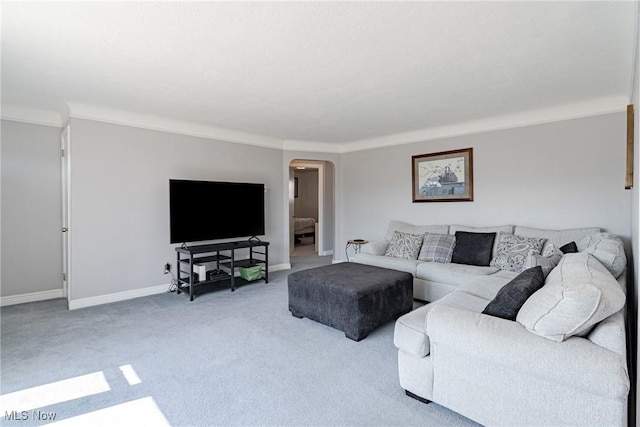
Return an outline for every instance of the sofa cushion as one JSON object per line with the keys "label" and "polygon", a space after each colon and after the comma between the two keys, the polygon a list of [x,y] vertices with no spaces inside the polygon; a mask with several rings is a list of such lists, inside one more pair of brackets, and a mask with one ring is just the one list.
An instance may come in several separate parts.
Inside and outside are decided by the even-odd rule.
{"label": "sofa cushion", "polygon": [[360,253],[349,259],[355,262],[397,270],[410,273],[416,276],[416,269],[419,264],[424,263],[423,261],[413,260],[383,256]]}
{"label": "sofa cushion", "polygon": [[381,256],[385,254],[389,244],[389,241],[385,240],[379,240],[377,241],[371,241],[361,246],[360,251],[361,253],[365,253],[373,255],[379,255]]}
{"label": "sofa cushion", "polygon": [[430,341],[426,332],[427,324],[429,318],[428,314],[431,309],[442,304],[471,311],[478,313],[482,311],[487,304],[488,300],[461,291],[455,290],[437,301],[420,307],[398,318],[395,324],[394,335],[394,345],[398,348],[417,357],[426,357],[430,352]]}
{"label": "sofa cushion", "polygon": [[520,272],[524,270],[524,261],[531,250],[540,255],[545,239],[541,238],[531,238],[500,232],[497,237],[498,241],[495,257],[491,260],[490,265],[502,269],[516,272]]}
{"label": "sofa cushion", "polygon": [[423,238],[423,234],[413,234],[395,231],[384,256],[414,260],[417,259],[422,244]]}
{"label": "sofa cushion", "polygon": [[418,225],[410,224],[405,222],[392,220],[389,223],[385,237],[385,240],[389,241],[392,239],[394,231],[398,231],[411,234],[423,234],[427,232],[434,233],[448,234],[449,225]]}
{"label": "sofa cushion", "polygon": [[431,303],[422,306],[406,314],[401,316],[396,320],[394,328],[394,345],[399,349],[401,349],[417,357],[426,357],[430,352],[430,345],[429,338],[426,333],[426,323],[425,321],[427,314],[435,305]]}
{"label": "sofa cushion", "polygon": [[515,321],[518,312],[527,299],[535,292],[543,286],[544,282],[544,276],[542,267],[538,266],[523,271],[515,278],[499,290],[494,299],[490,301],[482,313],[510,320]]}
{"label": "sofa cushion", "polygon": [[493,245],[495,239],[496,233],[481,233],[457,231],[455,234],[455,239],[456,243],[453,251],[451,263],[483,266],[489,266],[492,257]]}
{"label": "sofa cushion", "polygon": [[514,234],[526,237],[541,238],[547,239],[542,250],[543,252],[548,244],[555,244],[558,248],[572,241],[578,242],[588,235],[601,231],[598,227],[557,230],[552,230],[533,228],[528,227],[516,226],[514,230]]}
{"label": "sofa cushion", "polygon": [[495,297],[499,290],[516,277],[516,273],[500,270],[499,272],[489,275],[476,277],[472,280],[457,287],[456,290],[458,290],[485,299],[488,303]]}
{"label": "sofa cushion", "polygon": [[447,234],[431,233],[425,233],[421,249],[417,259],[430,262],[450,263],[455,243],[455,236]]}
{"label": "sofa cushion", "polygon": [[581,251],[589,253],[601,262],[609,271],[614,277],[618,277],[626,268],[627,261],[622,240],[618,236],[608,233],[595,233],[585,237],[579,242],[578,246]]}
{"label": "sofa cushion", "polygon": [[448,263],[436,263],[422,262],[416,266],[416,277],[428,281],[444,283],[455,285],[460,285],[471,282],[480,277],[493,274],[499,270],[495,267],[487,266],[478,266],[462,264]]}
{"label": "sofa cushion", "polygon": [[550,272],[560,261],[563,255],[563,254],[553,243],[547,246],[544,254],[538,254],[531,250],[524,261],[524,270],[539,266],[540,266],[545,279]]}
{"label": "sofa cushion", "polygon": [[565,254],[557,267],[553,269],[545,281],[545,285],[531,296],[524,304],[518,313],[516,320],[528,330],[543,337],[559,342],[573,335],[584,335],[596,324],[621,309],[625,303],[625,295],[620,285],[607,269],[593,256],[588,253]]}

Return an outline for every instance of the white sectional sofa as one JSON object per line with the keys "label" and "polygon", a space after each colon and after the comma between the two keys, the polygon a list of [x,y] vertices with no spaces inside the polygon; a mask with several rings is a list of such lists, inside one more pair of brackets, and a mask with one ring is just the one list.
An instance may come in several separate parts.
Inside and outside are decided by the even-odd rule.
{"label": "white sectional sofa", "polygon": [[[411,272],[414,276],[414,297],[430,302],[396,320],[394,339],[398,354],[400,384],[410,396],[438,403],[484,425],[595,425],[599,426],[626,425],[630,382],[627,367],[625,316],[626,258],[621,240],[596,228],[564,230],[545,230],[514,226],[475,228],[459,226],[417,226],[392,220],[385,240],[365,245],[353,261]],[[460,230],[475,232],[499,232],[544,239],[544,247],[576,242],[578,252],[559,256],[560,262],[547,275],[541,288],[527,298],[514,321],[482,313],[519,273],[495,267],[419,261],[384,256],[393,232],[453,234]],[[497,256],[495,245],[491,256]]]}

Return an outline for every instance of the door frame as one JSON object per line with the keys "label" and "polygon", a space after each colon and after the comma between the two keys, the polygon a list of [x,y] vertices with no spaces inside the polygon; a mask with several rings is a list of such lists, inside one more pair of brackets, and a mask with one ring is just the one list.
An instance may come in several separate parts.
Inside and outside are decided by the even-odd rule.
{"label": "door frame", "polygon": [[[296,166],[305,166],[303,167],[318,169],[318,231],[315,237],[317,244],[317,255],[325,255],[324,228],[325,227],[324,220],[324,183],[325,165],[323,161],[317,161],[298,159],[294,159],[289,162],[288,169],[295,169]],[[290,235],[289,240],[292,241],[293,237],[292,224],[293,212],[293,204],[289,204],[289,225]],[[293,201],[293,183],[291,182],[289,186],[289,199]],[[294,250],[292,245],[290,248],[290,253]]]}
{"label": "door frame", "polygon": [[61,201],[62,215],[61,228],[62,250],[62,276],[63,294],[67,301],[68,306],[71,300],[71,270],[70,266],[71,252],[71,230],[70,226],[71,220],[71,216],[70,209],[71,205],[70,201],[71,189],[70,181],[71,173],[71,127],[68,123],[61,132],[60,141],[61,139]]}

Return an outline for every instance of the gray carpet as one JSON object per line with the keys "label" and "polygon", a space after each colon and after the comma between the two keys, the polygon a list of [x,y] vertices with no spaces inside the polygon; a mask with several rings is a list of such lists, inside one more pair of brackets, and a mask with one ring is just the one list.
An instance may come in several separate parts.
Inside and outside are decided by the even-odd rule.
{"label": "gray carpet", "polygon": [[[429,426],[476,425],[471,421],[437,404],[426,405],[406,396],[398,384],[396,352],[393,342],[393,322],[384,325],[359,343],[347,339],[342,332],[306,319],[295,319],[288,311],[286,278],[289,271],[270,273],[270,283],[257,282],[239,287],[235,292],[221,289],[202,295],[190,303],[187,296],[167,293],[68,312],[62,299],[4,307],[1,311],[1,382],[0,413],[2,425],[41,425],[51,422],[35,419],[51,413],[63,425],[160,425],[185,426],[242,425],[394,426],[411,425]],[[292,259],[295,270],[330,262],[330,257],[304,257]]]}

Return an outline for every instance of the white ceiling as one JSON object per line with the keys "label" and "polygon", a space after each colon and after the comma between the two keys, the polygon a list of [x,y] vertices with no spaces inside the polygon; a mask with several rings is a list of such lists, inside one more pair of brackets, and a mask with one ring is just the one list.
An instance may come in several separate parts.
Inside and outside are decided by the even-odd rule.
{"label": "white ceiling", "polygon": [[621,110],[629,103],[638,2],[489,2],[469,2],[90,2],[2,3],[1,79],[3,118],[35,117],[62,122],[70,115],[215,136],[251,143],[278,144],[287,148],[331,147],[343,151],[349,146],[389,143],[476,130],[511,126]]}

